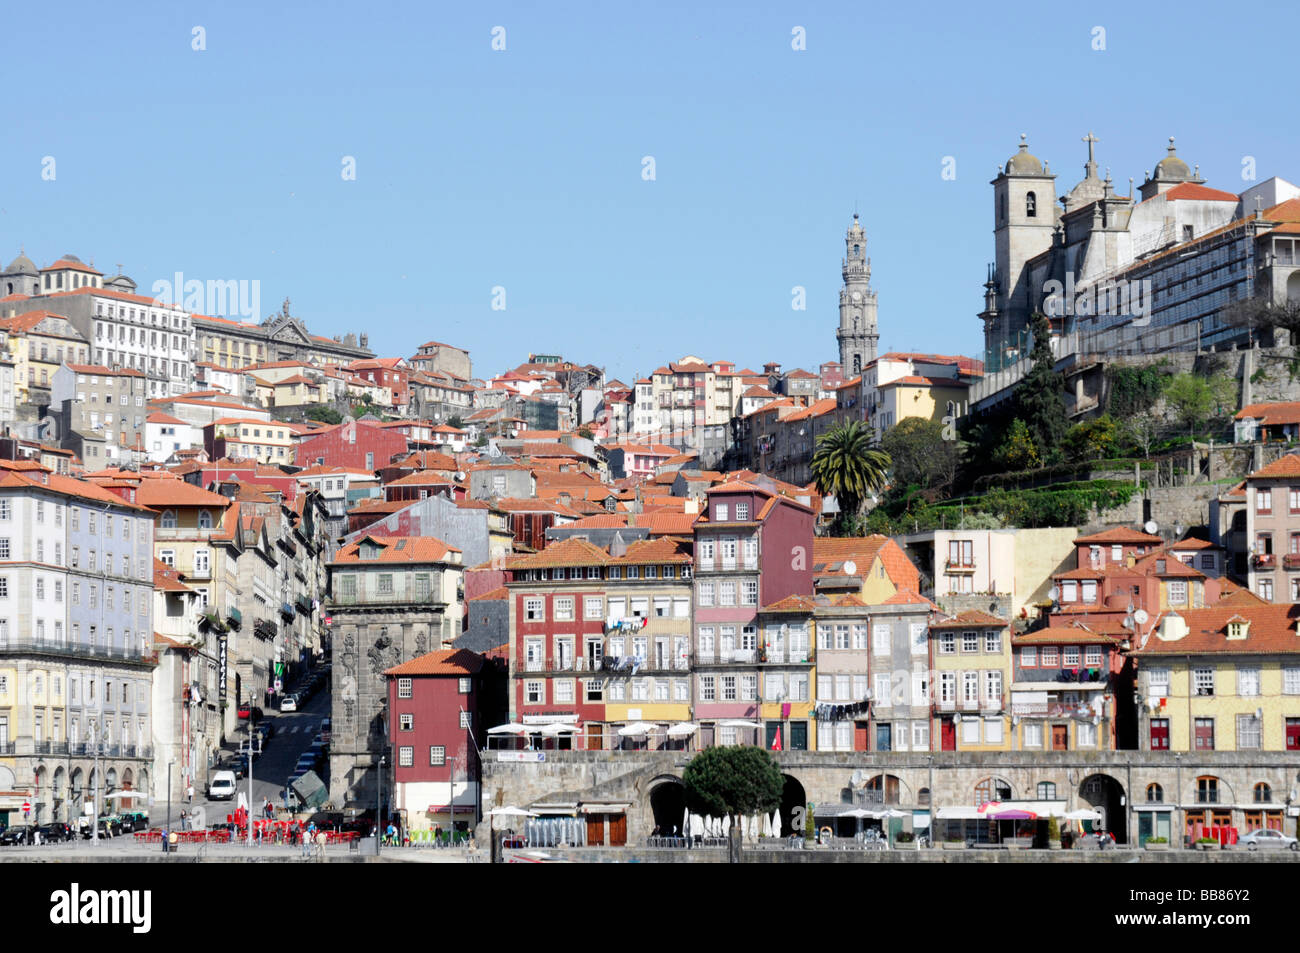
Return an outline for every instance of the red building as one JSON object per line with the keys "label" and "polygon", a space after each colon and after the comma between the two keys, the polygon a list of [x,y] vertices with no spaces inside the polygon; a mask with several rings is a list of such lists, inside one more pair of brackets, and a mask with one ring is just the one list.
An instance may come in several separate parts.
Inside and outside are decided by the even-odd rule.
{"label": "red building", "polygon": [[406,831],[427,831],[439,826],[445,831],[472,829],[479,819],[480,789],[480,764],[477,751],[486,743],[487,720],[494,719],[490,699],[500,680],[493,677],[500,667],[466,648],[428,653],[384,671],[388,682],[388,736],[393,786],[392,808],[401,814]]}
{"label": "red building", "polygon": [[404,411],[409,403],[409,370],[402,358],[381,358],[357,361],[347,365],[347,370],[356,375],[381,387],[389,388],[392,394],[392,410]]}
{"label": "red building", "polygon": [[408,454],[407,438],[399,432],[360,421],[352,421],[332,427],[318,434],[301,438],[294,461],[299,467],[322,466],[340,466],[372,472],[391,463],[396,456]]}

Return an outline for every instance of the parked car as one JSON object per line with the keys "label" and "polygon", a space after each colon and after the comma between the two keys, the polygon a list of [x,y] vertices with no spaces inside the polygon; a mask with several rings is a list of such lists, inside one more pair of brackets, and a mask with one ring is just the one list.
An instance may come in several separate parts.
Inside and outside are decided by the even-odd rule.
{"label": "parked car", "polygon": [[71,827],[65,823],[57,822],[40,826],[38,829],[42,842],[63,842],[73,839],[73,833]]}
{"label": "parked car", "polygon": [[123,830],[127,832],[131,832],[147,830],[149,826],[149,822],[148,815],[142,812],[130,812],[121,816]]}
{"label": "parked car", "polygon": [[32,836],[35,829],[28,825],[19,825],[7,828],[0,836],[0,846],[12,846],[27,845],[32,843]]}
{"label": "parked car", "polygon": [[1238,841],[1238,845],[1252,851],[1263,849],[1288,849],[1294,851],[1300,850],[1300,841],[1277,830],[1267,829],[1258,829],[1241,836]]}

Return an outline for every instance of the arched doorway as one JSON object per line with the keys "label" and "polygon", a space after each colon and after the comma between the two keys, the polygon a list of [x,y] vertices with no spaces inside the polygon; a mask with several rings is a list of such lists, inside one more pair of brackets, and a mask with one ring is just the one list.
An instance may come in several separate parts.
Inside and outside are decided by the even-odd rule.
{"label": "arched doorway", "polygon": [[68,813],[68,819],[70,823],[74,817],[82,814],[85,792],[85,775],[81,768],[74,768],[70,774],[68,800],[69,798]]}
{"label": "arched doorway", "polygon": [[[1085,778],[1080,785],[1079,792],[1081,798],[1090,805],[1101,810],[1103,819],[1099,827],[1113,834],[1117,844],[1127,843],[1127,814],[1125,808],[1125,793],[1122,785],[1112,777],[1102,774],[1094,774]],[[1097,829],[1098,825],[1092,825],[1093,829]]]}
{"label": "arched doorway", "polygon": [[650,798],[653,826],[663,836],[681,836],[685,830],[686,805],[683,785],[679,779],[669,777],[652,787]]}
{"label": "arched doorway", "polygon": [[49,821],[51,814],[52,796],[49,781],[50,777],[48,769],[43,765],[39,765],[34,772],[36,791],[35,796],[32,800],[32,814],[31,823],[38,824],[43,824]]}
{"label": "arched doorway", "polygon": [[63,766],[58,766],[53,775],[51,791],[52,803],[51,821],[66,821],[68,808],[67,775]]}
{"label": "arched doorway", "polygon": [[787,774],[783,774],[784,783],[780,809],[780,836],[804,835],[807,822],[807,801],[805,789],[797,779]]}
{"label": "arched doorway", "polygon": [[903,796],[903,786],[898,776],[886,774],[887,775],[876,775],[866,781],[864,788],[867,793],[867,801],[874,804],[895,805],[901,803]]}
{"label": "arched doorway", "polygon": [[116,768],[109,767],[105,774],[105,788],[102,794],[106,794],[111,793],[117,789],[118,781],[118,774]]}
{"label": "arched doorway", "polygon": [[129,767],[123,770],[122,781],[122,789],[128,791],[133,789],[133,772]]}
{"label": "arched doorway", "polygon": [[977,783],[974,790],[976,807],[980,807],[989,802],[1009,800],[1013,797],[1013,791],[1009,782],[1002,778],[996,777],[988,777]]}

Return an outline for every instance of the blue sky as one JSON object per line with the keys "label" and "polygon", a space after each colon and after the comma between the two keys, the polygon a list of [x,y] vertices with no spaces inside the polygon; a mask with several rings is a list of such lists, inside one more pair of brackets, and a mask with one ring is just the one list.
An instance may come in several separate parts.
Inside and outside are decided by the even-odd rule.
{"label": "blue sky", "polygon": [[[111,273],[119,261],[145,292],[161,277],[259,280],[262,318],[286,296],[316,334],[367,331],[378,353],[408,356],[430,338],[470,348],[478,374],[496,373],[542,351],[601,365],[625,380],[687,353],[754,366],[770,359],[809,368],[834,357],[843,234],[856,203],[869,237],[883,348],[981,354],[981,286],[992,251],[990,179],[1024,134],[1057,174],[1058,196],[1081,178],[1089,129],[1121,192],[1160,159],[1169,135],[1212,186],[1240,192],[1244,157],[1255,157],[1258,178],[1300,179],[1296,130],[1254,44],[1295,32],[1297,7],[1260,8],[1233,29],[1214,6],[1182,3],[1175,18],[1148,4],[1009,5],[812,3],[490,3],[465,5],[320,3],[296,7],[235,2],[102,5],[68,0],[55,18],[35,4],[8,11],[6,148],[1,150],[0,257],[9,262],[23,245],[40,266],[69,251]],[[807,288],[806,311],[791,310],[791,288]],[[643,156],[655,158],[655,181],[642,179]],[[505,27],[505,51],[491,49],[495,26]],[[806,50],[792,50],[793,28],[805,29]],[[956,179],[941,177],[945,155],[955,158]],[[505,288],[505,311],[491,309],[496,286]],[[345,156],[355,157],[355,180],[341,176]],[[54,180],[42,179],[44,157],[54,157]],[[1094,27],[1103,27],[1105,50],[1094,50]],[[202,27],[205,50],[194,51],[194,27]]]}

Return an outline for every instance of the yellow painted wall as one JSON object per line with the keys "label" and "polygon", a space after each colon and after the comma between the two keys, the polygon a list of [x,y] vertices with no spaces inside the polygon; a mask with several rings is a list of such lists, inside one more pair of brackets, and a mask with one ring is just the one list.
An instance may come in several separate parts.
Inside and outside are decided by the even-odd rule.
{"label": "yellow painted wall", "polygon": [[[1170,751],[1194,751],[1193,725],[1196,718],[1214,718],[1214,751],[1237,751],[1237,715],[1253,714],[1259,709],[1263,710],[1260,751],[1285,751],[1285,719],[1300,717],[1300,695],[1283,695],[1283,665],[1294,665],[1296,660],[1249,660],[1241,664],[1260,668],[1260,694],[1255,696],[1238,696],[1237,662],[1222,660],[1187,661],[1170,659],[1149,661],[1149,667],[1170,668],[1169,700],[1164,708],[1153,711],[1147,707],[1143,716],[1170,719]],[[1192,670],[1204,667],[1215,667],[1214,696],[1197,696],[1192,693]],[[1143,741],[1149,741],[1149,727],[1144,725],[1147,736]]]}

